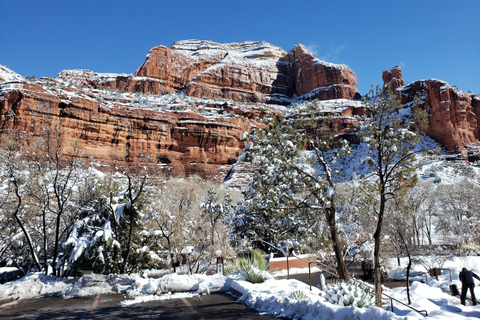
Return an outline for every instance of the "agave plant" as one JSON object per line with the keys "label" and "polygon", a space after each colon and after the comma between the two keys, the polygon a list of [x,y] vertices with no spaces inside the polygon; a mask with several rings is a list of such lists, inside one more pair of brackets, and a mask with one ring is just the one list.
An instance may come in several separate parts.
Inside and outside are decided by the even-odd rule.
{"label": "agave plant", "polygon": [[238,274],[247,281],[253,283],[263,283],[265,280],[273,278],[272,271],[269,271],[267,262],[263,253],[259,251],[253,251],[249,257],[240,257],[234,260],[234,261],[226,270],[227,274]]}
{"label": "agave plant", "polygon": [[368,308],[375,305],[374,296],[369,289],[363,286],[359,285],[359,283],[351,280],[345,282],[341,282],[328,287],[325,297],[327,301],[331,303],[336,304],[343,306],[354,306],[362,308]]}

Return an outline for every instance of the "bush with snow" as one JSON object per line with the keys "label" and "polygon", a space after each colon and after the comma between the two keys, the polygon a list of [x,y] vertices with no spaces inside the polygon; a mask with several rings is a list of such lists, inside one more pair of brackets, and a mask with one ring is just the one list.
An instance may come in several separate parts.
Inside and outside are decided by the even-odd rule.
{"label": "bush with snow", "polygon": [[354,306],[362,308],[368,308],[374,305],[375,303],[374,297],[368,288],[360,285],[356,282],[350,280],[346,282],[341,282],[337,284],[331,286],[327,289],[325,297],[328,302],[342,306]]}

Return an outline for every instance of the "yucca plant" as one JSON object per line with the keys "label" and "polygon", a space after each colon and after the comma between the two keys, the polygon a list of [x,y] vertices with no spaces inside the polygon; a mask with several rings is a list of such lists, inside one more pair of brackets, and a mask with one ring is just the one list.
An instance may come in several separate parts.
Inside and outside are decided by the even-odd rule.
{"label": "yucca plant", "polygon": [[234,260],[234,261],[226,270],[228,274],[233,274],[237,273],[247,281],[253,283],[262,283],[266,280],[272,277],[272,271],[269,271],[267,262],[263,253],[259,251],[253,251],[249,257],[240,257]]}
{"label": "yucca plant", "polygon": [[368,308],[375,304],[374,296],[369,289],[363,286],[359,285],[359,283],[351,280],[346,282],[342,282],[329,286],[326,292],[325,297],[327,301],[331,303],[336,304],[343,306],[354,306],[362,308]]}

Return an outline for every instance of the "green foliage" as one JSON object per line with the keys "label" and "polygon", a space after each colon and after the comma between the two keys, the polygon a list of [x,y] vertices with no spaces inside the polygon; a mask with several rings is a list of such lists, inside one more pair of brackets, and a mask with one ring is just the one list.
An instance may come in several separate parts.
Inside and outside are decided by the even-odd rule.
{"label": "green foliage", "polygon": [[352,281],[354,280],[350,280],[346,282],[342,282],[329,286],[326,292],[325,298],[328,302],[342,306],[355,306],[361,308],[368,308],[374,305],[374,297],[368,288],[361,285],[357,282]]}
{"label": "green foliage", "polygon": [[233,264],[226,268],[226,273],[229,274],[237,273],[241,275],[247,281],[253,283],[262,283],[266,280],[270,278],[273,271],[269,271],[267,262],[263,253],[259,251],[253,251],[250,256],[240,257],[234,260]]}
{"label": "green foliage", "polygon": [[304,291],[300,290],[296,290],[296,291],[291,292],[289,296],[290,299],[299,300],[303,300],[307,299],[307,295]]}
{"label": "green foliage", "polygon": [[[247,190],[243,193],[244,201],[237,207],[234,234],[242,241],[247,238],[253,246],[268,252],[273,248],[287,255],[294,244],[296,252],[301,252],[303,246],[315,250],[322,244],[314,239],[329,239],[334,249],[340,276],[344,278],[349,278],[344,265],[336,223],[335,184],[342,179],[339,170],[332,170],[337,158],[350,155],[352,150],[347,143],[339,138],[337,129],[332,118],[325,115],[319,102],[315,102],[294,106],[287,117],[276,114],[269,114],[263,119],[267,128],[254,130],[248,138],[251,142],[246,148],[245,161],[251,161],[259,166]],[[330,231],[328,235],[324,234],[326,230]]]}
{"label": "green foliage", "polygon": [[373,235],[375,243],[374,256],[376,274],[375,279],[375,285],[376,305],[381,307],[380,259],[382,228],[388,204],[417,183],[416,168],[421,165],[416,161],[415,145],[422,140],[422,131],[427,125],[425,111],[414,111],[418,98],[412,106],[403,107],[398,98],[391,90],[389,84],[382,88],[378,85],[364,97],[363,103],[367,111],[368,117],[363,123],[360,133],[369,149],[369,156],[366,161],[371,171],[372,176],[364,181],[363,188],[373,205],[372,210],[376,218],[376,229]]}
{"label": "green foliage", "polygon": [[248,138],[252,143],[248,145],[244,159],[259,165],[249,188],[244,193],[244,202],[237,208],[236,233],[240,239],[247,237],[259,248],[266,251],[270,250],[269,246],[282,247],[290,240],[299,244],[309,235],[320,238],[324,230],[320,224],[323,214],[334,214],[334,178],[339,178],[331,168],[331,164],[337,158],[351,153],[351,149],[346,142],[338,139],[336,128],[330,128],[332,118],[323,116],[317,104],[313,103],[305,106],[293,106],[292,116],[288,118],[275,114],[268,114],[264,119],[267,128],[254,130]]}

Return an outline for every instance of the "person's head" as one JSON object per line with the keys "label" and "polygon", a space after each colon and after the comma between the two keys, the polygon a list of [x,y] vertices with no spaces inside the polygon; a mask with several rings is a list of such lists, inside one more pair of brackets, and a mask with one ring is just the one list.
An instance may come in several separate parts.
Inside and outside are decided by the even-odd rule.
{"label": "person's head", "polygon": [[462,271],[466,271],[468,270],[464,267],[463,266]]}

